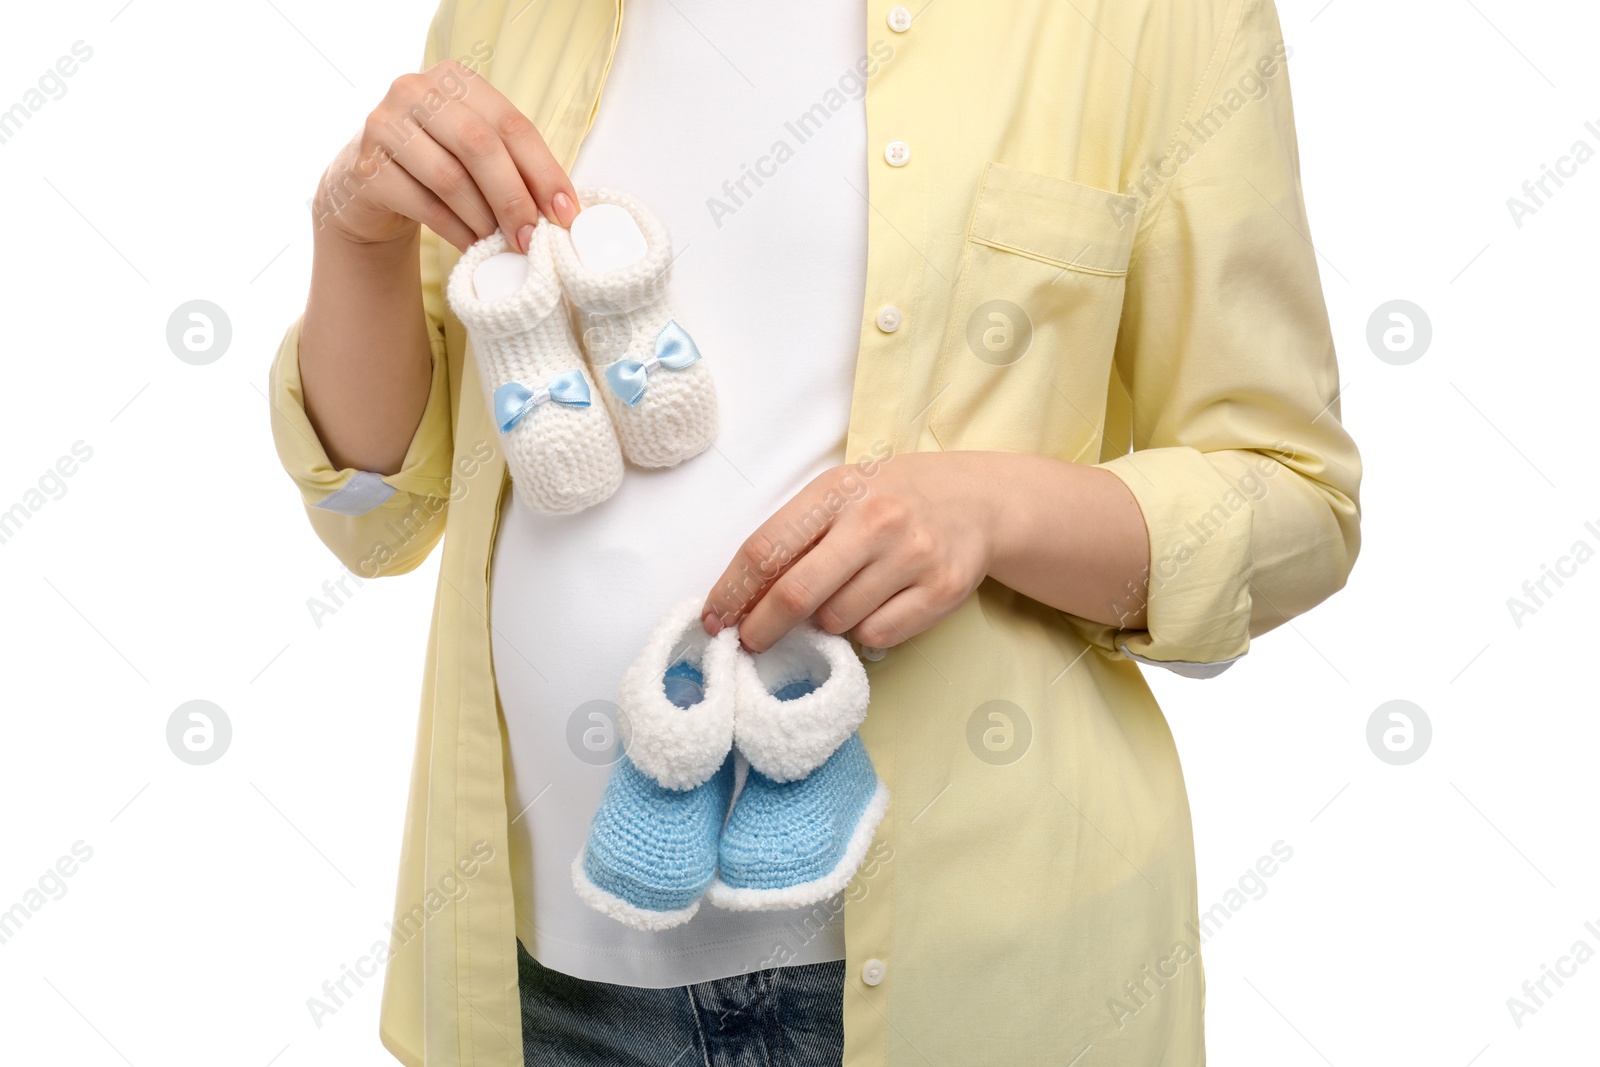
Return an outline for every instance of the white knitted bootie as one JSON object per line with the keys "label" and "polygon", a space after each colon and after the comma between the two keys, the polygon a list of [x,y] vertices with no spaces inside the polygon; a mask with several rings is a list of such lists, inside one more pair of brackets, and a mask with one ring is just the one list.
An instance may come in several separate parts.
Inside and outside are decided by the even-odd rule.
{"label": "white knitted bootie", "polygon": [[579,190],[582,210],[605,204],[627,212],[643,238],[644,254],[625,266],[602,270],[586,264],[569,231],[556,229],[551,238],[558,275],[575,313],[586,356],[614,423],[626,460],[642,467],[671,467],[709,448],[717,432],[717,398],[712,374],[686,328],[678,321],[670,291],[671,239],[663,223],[633,197],[611,189]]}
{"label": "white knitted bootie", "polygon": [[[526,257],[518,257],[499,231],[476,242],[465,252],[450,275],[446,292],[450,305],[471,336],[486,397],[518,498],[537,513],[571,514],[605,501],[619,488],[624,468],[617,435],[584,362],[566,310],[551,255],[551,231],[559,229],[542,218],[535,228]],[[508,295],[488,291],[494,274],[507,283]]]}

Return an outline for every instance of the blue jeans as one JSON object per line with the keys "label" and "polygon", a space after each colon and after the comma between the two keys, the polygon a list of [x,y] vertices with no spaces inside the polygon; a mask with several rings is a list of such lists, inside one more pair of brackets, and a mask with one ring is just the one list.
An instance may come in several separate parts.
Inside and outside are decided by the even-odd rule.
{"label": "blue jeans", "polygon": [[659,989],[630,987],[580,980],[541,966],[518,941],[518,954],[525,1062],[545,1067],[837,1067],[842,1063],[843,1032],[842,1011],[844,961],[770,969],[692,985]]}

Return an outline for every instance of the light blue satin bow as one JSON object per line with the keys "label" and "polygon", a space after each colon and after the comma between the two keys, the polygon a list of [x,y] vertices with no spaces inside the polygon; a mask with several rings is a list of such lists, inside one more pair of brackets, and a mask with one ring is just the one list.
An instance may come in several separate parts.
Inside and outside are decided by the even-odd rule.
{"label": "light blue satin bow", "polygon": [[493,394],[493,406],[496,423],[501,433],[508,433],[539,405],[551,400],[568,407],[585,408],[590,407],[590,391],[581,371],[575,369],[553,376],[547,385],[534,390],[516,381],[499,386]]}
{"label": "light blue satin bow", "polygon": [[607,382],[612,391],[630,407],[637,405],[645,393],[649,373],[659,366],[674,370],[685,369],[700,359],[701,355],[689,334],[674,320],[669,320],[656,337],[654,352],[642,361],[629,359],[621,360],[606,367],[604,373]]}

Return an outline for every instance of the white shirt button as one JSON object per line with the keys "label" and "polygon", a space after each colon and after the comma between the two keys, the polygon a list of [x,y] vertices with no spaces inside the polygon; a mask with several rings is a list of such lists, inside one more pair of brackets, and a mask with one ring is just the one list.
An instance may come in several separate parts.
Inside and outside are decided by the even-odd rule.
{"label": "white shirt button", "polygon": [[883,980],[886,973],[886,965],[884,961],[874,958],[866,960],[862,968],[862,981],[869,986],[878,986]]}
{"label": "white shirt button", "polygon": [[895,6],[889,10],[887,17],[888,26],[895,32],[904,33],[910,28],[912,21],[912,14],[906,6]]}
{"label": "white shirt button", "polygon": [[884,153],[885,158],[889,165],[896,167],[902,167],[909,161],[911,154],[910,146],[906,142],[900,141],[892,141],[886,145]]}
{"label": "white shirt button", "polygon": [[869,661],[875,662],[883,660],[887,654],[887,649],[872,646],[860,645],[860,656]]}
{"label": "white shirt button", "polygon": [[902,313],[895,305],[885,305],[878,310],[876,317],[876,326],[885,333],[891,333],[897,330],[902,322]]}

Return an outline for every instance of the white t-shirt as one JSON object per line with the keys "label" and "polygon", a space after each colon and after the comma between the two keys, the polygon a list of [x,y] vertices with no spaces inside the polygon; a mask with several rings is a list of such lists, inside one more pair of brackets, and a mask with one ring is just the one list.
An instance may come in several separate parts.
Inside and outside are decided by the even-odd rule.
{"label": "white t-shirt", "polygon": [[491,589],[494,665],[509,738],[513,787],[512,830],[533,860],[534,915],[519,916],[518,935],[542,965],[577,977],[633,986],[664,987],[711,980],[766,966],[843,959],[842,908],[838,900],[804,912],[733,913],[704,904],[692,922],[664,932],[636,932],[584,906],[571,888],[570,869],[608,780],[614,741],[614,701],[620,677],[666,610],[682,598],[708,593],[744,539],[816,474],[843,461],[865,286],[867,203],[864,91],[865,20],[859,0],[819,4],[730,4],[720,0],[635,0],[628,5],[616,56],[595,122],[572,170],[576,186],[613,186],[635,195],[665,222],[675,245],[673,283],[679,316],[716,375],[721,429],[712,449],[676,468],[659,472],[630,467],[611,500],[573,516],[537,516],[506,493],[493,555]]}

